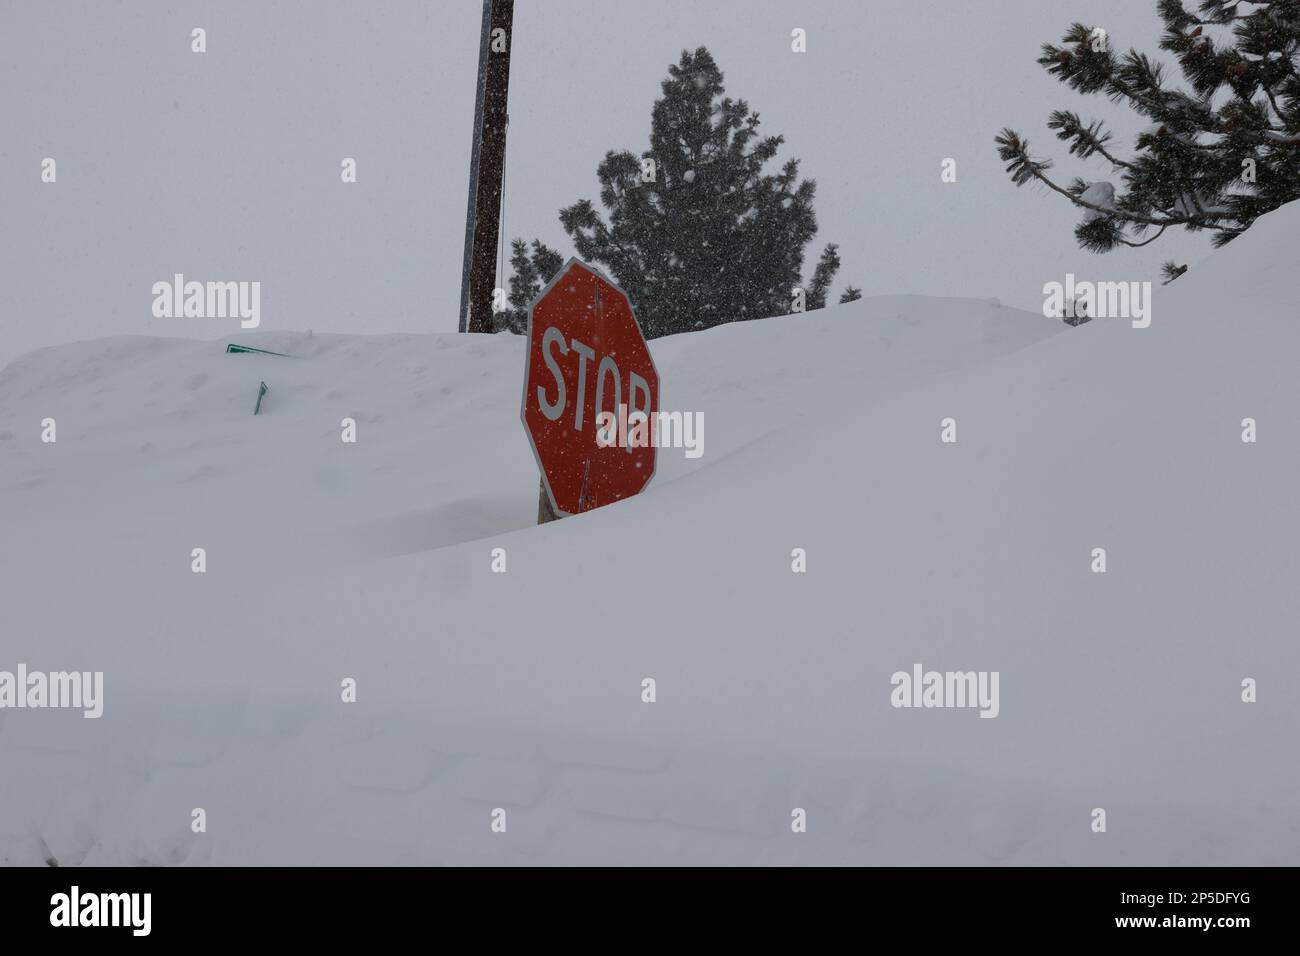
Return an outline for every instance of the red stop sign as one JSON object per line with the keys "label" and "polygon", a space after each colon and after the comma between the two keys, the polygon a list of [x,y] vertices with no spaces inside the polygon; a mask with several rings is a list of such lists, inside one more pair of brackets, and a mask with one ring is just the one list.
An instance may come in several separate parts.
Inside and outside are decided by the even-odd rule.
{"label": "red stop sign", "polygon": [[576,514],[637,494],[655,474],[657,454],[653,441],[639,443],[636,439],[650,430],[632,427],[642,412],[650,424],[657,418],[659,382],[657,372],[627,295],[591,267],[571,258],[529,307],[528,346],[521,416],[540,468],[551,506],[557,514]]}

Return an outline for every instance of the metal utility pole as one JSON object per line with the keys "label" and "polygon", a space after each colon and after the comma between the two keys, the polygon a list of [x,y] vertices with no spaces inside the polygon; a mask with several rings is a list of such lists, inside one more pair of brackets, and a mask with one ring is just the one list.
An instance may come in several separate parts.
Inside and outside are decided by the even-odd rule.
{"label": "metal utility pole", "polygon": [[514,0],[484,0],[472,149],[459,326],[461,332],[492,332],[492,304],[505,157],[509,71]]}

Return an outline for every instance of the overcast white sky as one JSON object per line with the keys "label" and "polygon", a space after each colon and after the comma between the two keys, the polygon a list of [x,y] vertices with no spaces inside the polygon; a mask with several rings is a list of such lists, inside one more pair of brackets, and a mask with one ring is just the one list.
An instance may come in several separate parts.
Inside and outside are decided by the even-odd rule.
{"label": "overcast white sky", "polygon": [[[36,347],[99,336],[142,333],[216,338],[238,329],[233,321],[152,319],[150,286],[177,271],[197,280],[261,280],[263,327],[363,332],[455,330],[457,321],[480,0],[185,0],[0,0],[0,365]],[[1060,177],[1102,178],[1106,169],[1070,161],[1043,126],[1049,109],[1072,105],[1135,130],[1128,110],[1071,93],[1036,66],[1037,48],[1077,19],[1107,27],[1118,45],[1155,49],[1160,30],[1151,0],[517,0],[505,217],[507,235],[537,236],[570,254],[556,211],[579,197],[599,198],[595,168],[608,148],[644,149],[660,80],[684,47],[709,46],[724,71],[730,95],[747,99],[817,183],[820,233],[810,259],[827,240],[841,244],[841,286],[851,280],[869,295],[900,292],[980,297],[1038,310],[1044,283],[1072,271],[1086,278],[1151,279],[1164,258],[1198,259],[1209,242],[1188,236],[1098,258],[1074,247],[1071,210],[1058,198],[1009,184],[991,142],[1003,124],[1021,129],[1038,151],[1058,156]],[[40,162],[47,155],[58,161],[58,184],[40,183]],[[940,162],[949,155],[958,161],[958,183],[940,183]],[[357,158],[359,183],[340,183],[340,160]],[[208,53],[190,53],[190,29],[208,30]],[[808,53],[790,52],[790,31],[808,30]]]}

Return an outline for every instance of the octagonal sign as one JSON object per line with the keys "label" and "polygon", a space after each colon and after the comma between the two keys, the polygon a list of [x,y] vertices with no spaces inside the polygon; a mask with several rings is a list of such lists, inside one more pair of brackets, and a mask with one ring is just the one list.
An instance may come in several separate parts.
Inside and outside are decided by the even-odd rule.
{"label": "octagonal sign", "polygon": [[635,495],[643,489],[655,473],[657,460],[653,426],[658,412],[659,377],[627,295],[594,268],[571,258],[531,305],[528,323],[528,346],[521,416],[537,459],[550,504],[558,515],[576,514]]}

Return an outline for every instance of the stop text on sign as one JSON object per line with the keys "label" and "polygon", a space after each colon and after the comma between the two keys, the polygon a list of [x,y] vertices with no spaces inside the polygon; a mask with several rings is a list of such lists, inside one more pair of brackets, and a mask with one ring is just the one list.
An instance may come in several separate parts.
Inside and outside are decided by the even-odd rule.
{"label": "stop text on sign", "polygon": [[[542,337],[544,361],[554,380],[552,385],[537,385],[536,402],[543,416],[552,422],[562,418],[570,405],[573,409],[571,427],[580,433],[586,425],[587,390],[590,369],[594,365],[595,386],[593,416],[597,447],[621,447],[628,451],[638,447],[681,448],[689,460],[703,456],[704,414],[700,411],[650,411],[650,383],[634,372],[628,372],[625,390],[623,377],[614,356],[602,356],[597,363],[595,349],[575,338],[566,342],[563,333],[555,327],[549,327]],[[570,400],[565,368],[571,369],[576,359],[576,395]],[[604,402],[612,387],[612,407],[607,409]],[[621,401],[625,391],[629,402]]]}
{"label": "stop text on sign", "polygon": [[[564,333],[556,327],[548,327],[542,335],[542,351],[544,362],[554,379],[553,388],[543,385],[537,385],[537,403],[542,415],[553,422],[562,418],[567,407],[572,406],[572,428],[580,432],[584,429],[589,370],[594,363],[594,402],[591,428],[602,422],[602,415],[615,415],[614,411],[607,411],[604,402],[612,387],[612,402],[609,409],[625,408],[624,422],[638,415],[645,421],[651,410],[651,393],[649,381],[635,372],[628,371],[626,379],[627,402],[622,401],[625,393],[623,375],[613,354],[598,357],[595,349],[574,337],[566,343]],[[563,358],[571,369],[576,358],[576,394],[570,402],[565,375],[559,364]],[[626,451],[632,451],[631,443],[625,443]]]}

